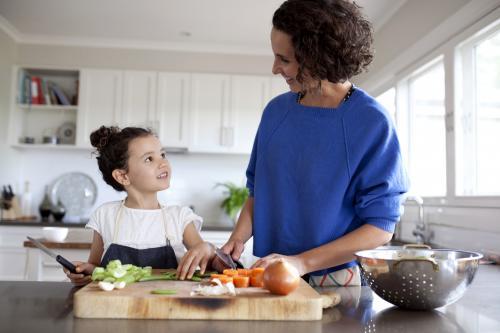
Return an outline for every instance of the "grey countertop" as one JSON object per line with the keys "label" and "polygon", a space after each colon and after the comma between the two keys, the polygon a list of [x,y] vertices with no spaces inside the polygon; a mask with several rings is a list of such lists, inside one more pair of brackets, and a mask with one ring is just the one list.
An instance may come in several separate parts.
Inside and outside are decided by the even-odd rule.
{"label": "grey countertop", "polygon": [[488,265],[481,265],[472,284],[462,299],[451,305],[432,311],[404,311],[394,307],[372,293],[368,287],[335,288],[343,297],[341,304],[336,307],[325,310],[321,321],[304,322],[284,321],[244,321],[162,320],[84,319],[73,318],[73,294],[77,289],[67,282],[14,282],[4,281],[0,282],[0,332],[80,332],[84,333],[95,332],[217,332],[237,333],[241,332],[278,333],[305,332],[309,333],[330,332],[402,332],[406,333],[445,332],[500,332],[500,266]]}

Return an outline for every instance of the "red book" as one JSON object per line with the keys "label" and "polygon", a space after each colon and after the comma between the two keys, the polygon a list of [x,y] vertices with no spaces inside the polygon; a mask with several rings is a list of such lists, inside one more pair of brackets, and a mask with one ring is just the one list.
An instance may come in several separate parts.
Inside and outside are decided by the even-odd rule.
{"label": "red book", "polygon": [[32,77],[31,78],[31,104],[44,104],[44,100],[42,92],[41,83],[41,81],[39,77],[34,76]]}

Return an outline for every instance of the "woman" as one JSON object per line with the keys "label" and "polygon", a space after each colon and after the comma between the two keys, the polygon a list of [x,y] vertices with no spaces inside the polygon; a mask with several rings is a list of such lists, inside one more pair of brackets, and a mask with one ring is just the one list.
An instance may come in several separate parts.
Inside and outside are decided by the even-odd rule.
{"label": "woman", "polygon": [[356,5],[347,0],[288,0],[274,13],[271,40],[274,57],[272,72],[283,76],[291,91],[275,98],[265,108],[256,137],[247,171],[247,185],[250,193],[234,231],[222,249],[238,260],[243,250],[244,244],[253,234],[254,240],[254,255],[261,257],[253,266],[265,267],[279,258],[284,258],[294,265],[312,285],[360,285],[359,271],[354,260],[354,252],[374,248],[389,241],[399,218],[402,196],[407,190],[407,180],[402,164],[400,148],[395,129],[387,112],[370,96],[348,80],[363,71],[373,59],[371,47],[372,40],[371,25],[364,19]]}

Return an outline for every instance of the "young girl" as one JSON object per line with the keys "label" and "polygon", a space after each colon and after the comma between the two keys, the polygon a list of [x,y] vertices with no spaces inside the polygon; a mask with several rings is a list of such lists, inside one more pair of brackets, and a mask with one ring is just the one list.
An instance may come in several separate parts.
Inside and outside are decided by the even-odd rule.
{"label": "young girl", "polygon": [[[203,273],[215,254],[213,245],[202,240],[199,233],[203,219],[187,207],[173,206],[161,206],[157,198],[157,192],[170,188],[171,168],[159,141],[150,130],[135,127],[119,128],[102,126],[90,135],[91,144],[96,148],[98,165],[106,183],[118,191],[126,191],[127,197],[122,201],[110,202],[102,205],[94,212],[86,226],[94,230],[93,239],[88,262],[75,262],[77,274],[64,270],[71,281],[76,285],[83,285],[91,281],[89,276],[96,266],[105,267],[110,260],[120,259],[122,263],[132,264],[140,267],[149,266],[156,268],[177,268],[177,275],[180,279],[191,278],[198,265]],[[186,254],[184,246],[188,249]]]}

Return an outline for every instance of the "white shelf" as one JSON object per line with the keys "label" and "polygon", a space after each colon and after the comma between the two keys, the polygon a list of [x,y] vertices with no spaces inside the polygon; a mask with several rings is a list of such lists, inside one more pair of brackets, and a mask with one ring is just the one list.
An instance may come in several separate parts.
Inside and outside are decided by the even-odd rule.
{"label": "white shelf", "polygon": [[58,111],[56,110],[71,111],[76,111],[78,110],[78,106],[72,105],[48,105],[28,104],[18,104],[18,107],[25,110],[53,110]]}

